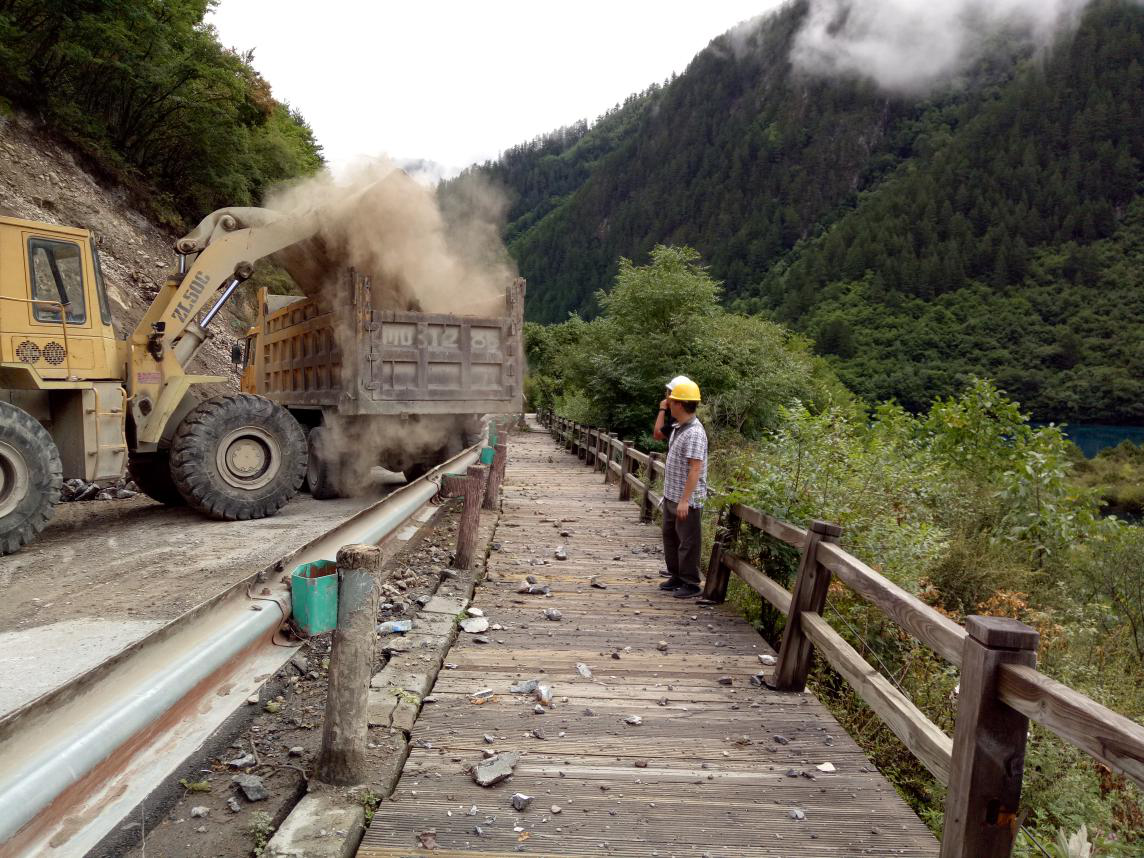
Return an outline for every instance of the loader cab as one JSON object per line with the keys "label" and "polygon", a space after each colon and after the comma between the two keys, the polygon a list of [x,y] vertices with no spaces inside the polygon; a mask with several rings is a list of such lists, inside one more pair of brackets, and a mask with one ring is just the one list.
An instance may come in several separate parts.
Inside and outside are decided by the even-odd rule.
{"label": "loader cab", "polygon": [[109,380],[121,378],[115,333],[96,246],[89,231],[0,216],[0,366],[6,382],[0,381],[0,388],[19,382],[12,379],[31,371],[42,380]]}

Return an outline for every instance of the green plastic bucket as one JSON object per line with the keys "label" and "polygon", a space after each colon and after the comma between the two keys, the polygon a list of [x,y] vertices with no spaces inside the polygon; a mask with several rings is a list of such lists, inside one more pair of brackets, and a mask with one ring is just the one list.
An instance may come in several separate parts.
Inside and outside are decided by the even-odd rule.
{"label": "green plastic bucket", "polygon": [[338,603],[338,579],[336,562],[324,559],[298,566],[294,571],[291,578],[292,614],[297,624],[305,634],[314,635],[333,630],[337,625]]}
{"label": "green plastic bucket", "polygon": [[481,449],[479,463],[482,465],[490,465],[493,463],[495,456],[495,452],[494,448],[490,446],[486,446]]}

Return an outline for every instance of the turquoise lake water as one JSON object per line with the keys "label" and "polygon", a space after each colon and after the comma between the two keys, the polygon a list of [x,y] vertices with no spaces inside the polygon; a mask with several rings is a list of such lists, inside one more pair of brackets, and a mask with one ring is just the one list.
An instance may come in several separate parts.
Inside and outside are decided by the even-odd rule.
{"label": "turquoise lake water", "polygon": [[1144,427],[1096,424],[1066,425],[1064,432],[1082,451],[1086,457],[1092,458],[1103,449],[1115,446],[1127,439],[1137,445],[1144,444]]}

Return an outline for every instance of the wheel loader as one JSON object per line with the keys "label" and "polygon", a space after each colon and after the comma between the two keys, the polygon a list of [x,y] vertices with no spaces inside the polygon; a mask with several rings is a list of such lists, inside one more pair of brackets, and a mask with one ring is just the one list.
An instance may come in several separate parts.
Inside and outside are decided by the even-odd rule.
{"label": "wheel loader", "polygon": [[146,495],[168,504],[185,504],[212,518],[242,520],[273,515],[297,493],[307,474],[307,442],[302,428],[286,409],[266,398],[240,392],[203,399],[195,393],[198,385],[228,381],[222,377],[190,374],[184,370],[207,338],[209,325],[241,283],[251,275],[258,260],[316,233],[318,213],[285,216],[252,209],[245,226],[234,216],[240,209],[216,212],[176,245],[180,262],[128,339],[116,338],[95,241],[87,230],[0,216],[0,554],[12,553],[35,538],[50,519],[65,477],[94,481],[121,478],[126,470]]}

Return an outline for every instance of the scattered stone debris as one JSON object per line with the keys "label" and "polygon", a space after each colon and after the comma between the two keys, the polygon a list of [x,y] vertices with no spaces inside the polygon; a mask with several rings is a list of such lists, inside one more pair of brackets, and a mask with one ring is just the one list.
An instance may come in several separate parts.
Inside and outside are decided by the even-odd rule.
{"label": "scattered stone debris", "polygon": [[667,641],[661,640],[656,644],[656,649],[661,652],[667,652],[668,648],[668,644]]}
{"label": "scattered stone debris", "polygon": [[562,620],[563,614],[557,609],[553,608],[549,608],[544,610],[544,615],[547,620],[558,622]]}
{"label": "scattered stone debris", "polygon": [[832,773],[836,772],[836,767],[830,762],[825,762],[816,766],[817,770],[824,773]]}
{"label": "scattered stone debris", "polygon": [[256,760],[253,756],[245,752],[243,755],[237,758],[227,761],[226,765],[233,768],[245,768],[255,765]]}
{"label": "scattered stone debris", "polygon": [[559,815],[562,811],[562,807],[554,804],[550,809],[553,815]]}
{"label": "scattered stone debris", "polygon": [[488,619],[484,617],[471,617],[461,621],[460,625],[461,629],[467,633],[474,634],[478,634],[488,630],[490,624]]}
{"label": "scattered stone debris", "polygon": [[788,745],[791,741],[783,735],[779,734],[775,734],[773,737],[773,741],[781,745]]}
{"label": "scattered stone debris", "polygon": [[440,848],[436,838],[436,834],[435,830],[431,829],[427,831],[419,833],[418,838],[420,848],[428,850],[435,850]]}
{"label": "scattered stone debris", "polygon": [[546,685],[538,685],[534,691],[534,696],[540,704],[546,707],[551,707],[553,700],[552,691],[550,687]]}
{"label": "scattered stone debris", "polygon": [[721,685],[725,686],[729,686],[733,684],[733,680],[732,677],[728,675],[720,676],[717,682]]}
{"label": "scattered stone debris", "polygon": [[133,481],[121,479],[109,485],[103,486],[94,482],[89,483],[81,479],[74,478],[65,481],[61,489],[60,501],[65,502],[78,502],[116,500],[123,500],[135,497],[140,493],[138,487]]}
{"label": "scattered stone debris", "polygon": [[539,680],[535,679],[530,679],[510,686],[509,693],[518,694],[530,694],[536,691],[539,685]]}
{"label": "scattered stone debris", "polygon": [[544,707],[538,703],[533,706],[534,714],[540,715],[545,714],[546,711]]}
{"label": "scattered stone debris", "polygon": [[485,616],[484,612],[482,609],[474,607],[469,607],[466,611],[467,614],[472,617],[481,617]]}
{"label": "scattered stone debris", "polygon": [[514,809],[518,811],[525,811],[531,804],[534,798],[523,793],[514,793],[511,798],[511,802]]}
{"label": "scattered stone debris", "polygon": [[758,657],[760,663],[767,666],[773,666],[778,662],[775,656],[768,654],[760,654]]}
{"label": "scattered stone debris", "polygon": [[579,674],[584,678],[590,680],[594,678],[591,670],[585,663],[577,663],[576,668]]}
{"label": "scattered stone debris", "polygon": [[247,800],[253,802],[268,799],[269,793],[260,777],[254,775],[244,774],[233,776],[232,780],[239,788]]}
{"label": "scattered stone debris", "polygon": [[301,746],[294,746],[288,749],[289,756],[294,757],[300,757],[304,755],[304,748]]}
{"label": "scattered stone debris", "polygon": [[487,744],[494,744],[496,740],[494,736],[490,734],[483,734],[483,741]]}
{"label": "scattered stone debris", "polygon": [[638,759],[634,761],[634,767],[639,768],[647,768],[648,764],[648,760],[644,759]]}
{"label": "scattered stone debris", "polygon": [[806,817],[805,812],[803,809],[796,807],[792,807],[788,814],[791,819],[798,821],[803,821]]}
{"label": "scattered stone debris", "polygon": [[482,761],[472,768],[472,774],[473,780],[482,787],[489,787],[506,779],[511,776],[521,754],[514,752],[506,752],[489,759]]}
{"label": "scattered stone debris", "polygon": [[631,725],[642,725],[642,720],[641,716],[635,715],[629,715],[624,718],[624,723]]}
{"label": "scattered stone debris", "polygon": [[551,588],[547,585],[539,585],[534,583],[524,582],[517,588],[517,592],[526,595],[537,595],[546,596],[550,594]]}
{"label": "scattered stone debris", "polygon": [[556,560],[561,561],[567,560],[567,554],[563,545],[558,546],[554,552],[554,556]]}
{"label": "scattered stone debris", "polygon": [[763,687],[765,684],[765,680],[766,674],[762,673],[756,673],[750,679],[750,684],[755,687]]}
{"label": "scattered stone debris", "polygon": [[480,635],[475,635],[472,640],[474,644],[480,644],[484,645],[492,643],[491,639],[486,636]]}
{"label": "scattered stone debris", "polygon": [[601,589],[607,589],[607,584],[599,580],[598,576],[592,576],[589,583],[592,588]]}
{"label": "scattered stone debris", "polygon": [[201,818],[209,816],[209,808],[205,806],[193,806],[190,811],[190,816],[193,818]]}
{"label": "scattered stone debris", "polygon": [[231,812],[236,813],[241,812],[241,806],[236,797],[230,796],[227,800],[227,806]]}

